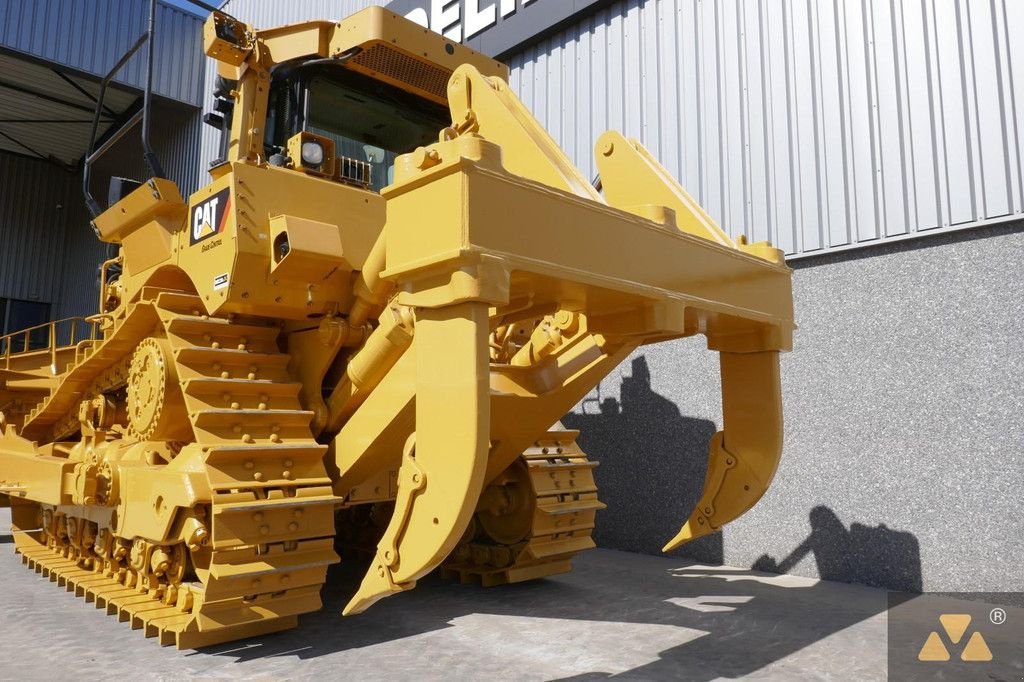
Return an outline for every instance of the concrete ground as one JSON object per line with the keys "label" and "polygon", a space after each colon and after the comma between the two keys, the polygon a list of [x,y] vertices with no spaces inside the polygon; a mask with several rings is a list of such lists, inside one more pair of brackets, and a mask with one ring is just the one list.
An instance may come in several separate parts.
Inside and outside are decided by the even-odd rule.
{"label": "concrete ground", "polygon": [[[386,599],[361,616],[343,619],[339,613],[360,575],[342,567],[331,573],[323,611],[303,617],[297,630],[192,652],[163,648],[22,566],[5,531],[9,526],[8,510],[0,510],[0,619],[0,679],[52,680],[83,676],[91,678],[296,680],[345,678],[365,680],[432,679],[594,680],[607,678],[707,680],[744,678],[790,680],[871,680],[887,678],[887,592],[878,589],[722,567],[706,567],[663,558],[599,549],[579,556],[572,574],[526,584],[487,589],[428,578],[414,591]],[[934,621],[920,625],[920,642],[934,626]],[[1024,609],[1008,608],[1011,620],[1024,617]],[[1023,679],[1018,648],[1014,679]]]}

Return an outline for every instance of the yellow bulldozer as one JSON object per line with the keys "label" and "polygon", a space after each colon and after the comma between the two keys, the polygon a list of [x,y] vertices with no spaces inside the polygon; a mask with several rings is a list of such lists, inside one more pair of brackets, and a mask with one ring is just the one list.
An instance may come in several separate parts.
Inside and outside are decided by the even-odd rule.
{"label": "yellow bulldozer", "polygon": [[56,322],[0,338],[0,500],[10,505],[15,548],[29,567],[167,645],[193,648],[292,628],[301,614],[319,609],[327,568],[348,552],[369,558],[369,569],[344,612],[357,615],[381,598],[410,589],[431,570],[493,586],[567,572],[573,555],[594,546],[591,535],[599,502],[591,463],[559,420],[639,345],[701,334],[720,359],[724,428],[711,441],[702,498],[665,550],[716,531],[754,505],[770,484],[780,458],[782,438],[779,355],[792,347],[791,272],[778,248],[730,238],[639,143],[610,131],[595,142],[599,182],[584,178],[511,91],[505,66],[381,8],[370,8],[339,22],[317,21],[259,31],[218,10],[205,22],[205,52],[217,62],[216,106],[206,121],[221,129],[221,157],[210,166],[211,182],[186,199],[164,174],[148,142],[150,86],[137,117],[152,178],[139,182],[114,178],[105,210],[89,192],[91,163],[124,133],[120,131],[85,157],[85,192],[97,238],[119,248],[101,269],[98,313]]}

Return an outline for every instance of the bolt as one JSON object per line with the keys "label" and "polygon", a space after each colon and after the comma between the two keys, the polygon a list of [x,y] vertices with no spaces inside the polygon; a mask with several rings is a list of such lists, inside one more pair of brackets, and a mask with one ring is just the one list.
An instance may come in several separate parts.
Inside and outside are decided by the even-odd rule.
{"label": "bolt", "polygon": [[255,472],[253,475],[254,480],[259,481],[263,480],[263,476],[261,472]]}
{"label": "bolt", "polygon": [[262,535],[268,535],[270,531],[269,526],[267,525],[262,525],[259,529],[259,533]]}
{"label": "bolt", "polygon": [[289,531],[293,532],[297,531],[299,527],[298,523],[293,521],[289,523],[288,527]]}
{"label": "bolt", "polygon": [[262,512],[255,512],[252,517],[254,521],[258,523],[258,522],[262,521],[264,517]]}
{"label": "bolt", "polygon": [[244,468],[248,470],[250,470],[254,468],[254,461],[252,460],[246,460],[244,463]]}

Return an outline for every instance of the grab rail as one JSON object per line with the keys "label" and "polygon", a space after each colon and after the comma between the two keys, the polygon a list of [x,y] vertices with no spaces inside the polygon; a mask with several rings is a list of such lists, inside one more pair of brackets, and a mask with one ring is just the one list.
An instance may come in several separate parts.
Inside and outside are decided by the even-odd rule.
{"label": "grab rail", "polygon": [[[83,317],[72,317],[46,323],[25,329],[0,337],[0,357],[3,361],[2,366],[5,370],[11,370],[11,361],[27,354],[49,353],[52,373],[57,374],[57,355],[59,350],[74,349],[77,360],[79,347],[84,343],[94,344],[100,340],[99,334],[101,321],[94,316],[89,318]],[[40,342],[39,337],[44,329],[46,334],[46,343]],[[67,343],[61,343],[62,339],[67,339]]]}

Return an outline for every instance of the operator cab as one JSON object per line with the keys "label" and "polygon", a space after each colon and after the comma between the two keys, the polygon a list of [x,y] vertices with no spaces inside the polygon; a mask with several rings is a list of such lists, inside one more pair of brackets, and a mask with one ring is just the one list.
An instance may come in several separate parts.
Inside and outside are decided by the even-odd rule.
{"label": "operator cab", "polygon": [[[393,182],[395,157],[437,141],[439,131],[450,125],[450,114],[447,107],[346,68],[335,60],[317,59],[283,64],[273,70],[264,141],[266,157],[272,165],[286,166],[378,191]],[[295,138],[304,133],[297,144]]]}

